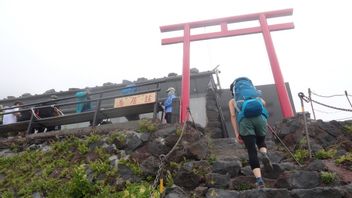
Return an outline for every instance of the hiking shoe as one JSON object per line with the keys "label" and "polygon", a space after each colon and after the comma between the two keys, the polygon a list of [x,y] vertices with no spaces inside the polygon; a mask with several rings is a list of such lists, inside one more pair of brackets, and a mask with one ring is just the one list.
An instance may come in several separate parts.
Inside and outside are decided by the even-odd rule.
{"label": "hiking shoe", "polygon": [[264,182],[262,178],[256,178],[256,180],[255,184],[257,189],[261,189],[265,188],[265,186]]}
{"label": "hiking shoe", "polygon": [[261,155],[262,162],[264,166],[264,169],[269,171],[273,171],[273,167],[271,162],[269,158],[267,153],[264,153],[260,152],[262,156]]}

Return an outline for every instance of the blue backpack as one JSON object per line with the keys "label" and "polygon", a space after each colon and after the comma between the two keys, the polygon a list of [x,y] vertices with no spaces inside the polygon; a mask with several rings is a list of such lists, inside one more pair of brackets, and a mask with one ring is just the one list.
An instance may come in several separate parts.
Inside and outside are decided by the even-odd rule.
{"label": "blue backpack", "polygon": [[264,106],[263,105],[262,100],[259,98],[260,94],[258,90],[253,85],[251,80],[245,77],[240,77],[235,80],[231,85],[231,90],[234,97],[235,103],[236,101],[237,121],[240,122],[244,117],[248,118],[255,117],[262,115],[268,118],[268,113]]}

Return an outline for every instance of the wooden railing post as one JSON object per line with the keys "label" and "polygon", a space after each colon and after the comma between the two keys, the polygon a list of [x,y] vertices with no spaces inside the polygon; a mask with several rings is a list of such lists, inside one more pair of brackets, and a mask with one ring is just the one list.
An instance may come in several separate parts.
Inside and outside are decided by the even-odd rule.
{"label": "wooden railing post", "polygon": [[102,94],[103,93],[99,94],[99,99],[98,99],[96,108],[93,121],[92,126],[93,127],[95,127],[97,123],[95,122],[97,122],[97,118],[100,110],[101,102]]}

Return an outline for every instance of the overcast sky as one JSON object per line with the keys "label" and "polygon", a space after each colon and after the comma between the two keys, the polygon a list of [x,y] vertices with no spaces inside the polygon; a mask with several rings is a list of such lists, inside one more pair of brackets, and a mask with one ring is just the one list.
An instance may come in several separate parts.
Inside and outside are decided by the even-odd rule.
{"label": "overcast sky", "polygon": [[[352,16],[350,1],[328,0],[323,1],[275,0],[228,0],[180,0],[176,1],[160,0],[149,1],[139,0],[118,1],[58,0],[29,0],[20,1],[14,0],[0,0],[0,60],[1,74],[0,83],[0,99],[9,96],[19,96],[25,93],[40,94],[50,89],[63,91],[73,87],[78,88],[101,86],[104,82],[120,83],[125,79],[133,81],[140,77],[153,78],[161,78],[172,72],[182,74],[182,44],[161,46],[161,39],[174,35],[160,32],[159,26],[202,20],[290,8],[294,9],[293,16],[268,21],[271,24],[285,22],[293,22],[296,29],[273,32],[272,37],[284,79],[291,87],[296,110],[300,111],[300,105],[297,93],[302,91],[306,93],[308,88],[322,95],[344,94],[345,89],[352,95],[352,55]],[[202,71],[208,71],[220,64],[222,86],[227,88],[234,78],[247,75],[257,85],[274,83],[269,61],[261,34],[251,35],[195,42],[191,44],[191,68],[195,67]],[[322,107],[316,105],[318,118],[326,120],[352,117],[352,112],[342,112]],[[316,100],[343,108],[351,108],[344,96],[327,99],[315,97]],[[209,31],[209,28],[199,28],[198,32]]]}

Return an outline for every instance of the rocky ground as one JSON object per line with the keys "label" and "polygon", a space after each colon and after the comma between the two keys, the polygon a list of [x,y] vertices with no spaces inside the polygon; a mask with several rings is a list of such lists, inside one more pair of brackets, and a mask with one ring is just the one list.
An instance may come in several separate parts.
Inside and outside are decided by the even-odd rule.
{"label": "rocky ground", "polygon": [[[274,126],[275,131],[295,157],[297,163],[275,136],[269,133],[267,140],[269,155],[273,163],[274,171],[263,170],[263,175],[267,188],[260,190],[255,189],[253,176],[249,167],[245,148],[230,138],[210,138],[209,129],[195,126],[190,122],[184,131],[181,126],[160,124],[145,120],[120,127],[115,125],[103,126],[93,131],[89,128],[78,131],[66,131],[43,134],[39,134],[26,138],[5,138],[0,140],[0,197],[139,197],[162,196],[170,198],[199,197],[245,198],[249,197],[292,198],[320,197],[325,198],[345,198],[352,197],[352,122],[326,122],[309,120],[307,124],[311,153],[310,157],[303,119],[299,116],[282,122]],[[153,188],[155,177],[160,175],[163,180],[165,190],[162,194],[158,193],[159,187]]]}

